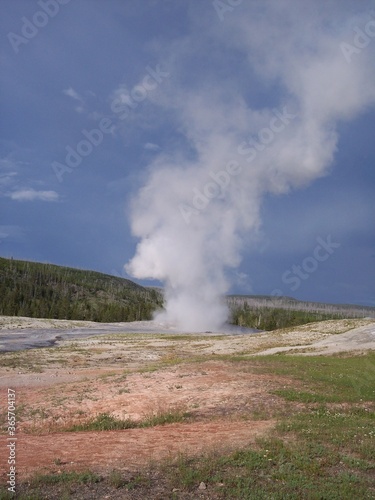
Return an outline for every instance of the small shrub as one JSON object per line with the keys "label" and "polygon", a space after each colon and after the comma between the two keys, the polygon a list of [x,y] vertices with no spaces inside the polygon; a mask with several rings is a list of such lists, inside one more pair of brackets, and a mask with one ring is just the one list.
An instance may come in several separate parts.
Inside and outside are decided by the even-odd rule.
{"label": "small shrub", "polygon": [[98,431],[119,430],[128,429],[137,427],[137,423],[129,419],[121,420],[114,417],[106,413],[100,414],[90,421],[85,423],[75,425],[66,430],[71,431]]}
{"label": "small shrub", "polygon": [[113,469],[115,470],[112,470],[108,478],[108,480],[109,484],[115,488],[119,488],[123,487],[126,483],[126,482],[122,476],[121,472],[117,470]]}
{"label": "small shrub", "polygon": [[191,415],[187,412],[184,412],[180,410],[170,410],[166,412],[157,412],[159,413],[149,415],[141,422],[140,427],[151,427],[159,425],[164,425],[173,423],[177,423],[184,422]]}

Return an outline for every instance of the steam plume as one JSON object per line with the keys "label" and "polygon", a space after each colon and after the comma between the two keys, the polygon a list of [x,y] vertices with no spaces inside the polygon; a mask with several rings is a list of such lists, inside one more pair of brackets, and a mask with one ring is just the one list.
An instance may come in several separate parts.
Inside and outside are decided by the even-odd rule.
{"label": "steam plume", "polygon": [[[301,188],[328,172],[338,145],[337,124],[344,120],[350,120],[375,102],[374,47],[370,44],[354,53],[349,62],[342,49],[343,41],[350,44],[356,32],[351,29],[352,25],[363,26],[371,20],[370,12],[355,16],[344,8],[352,2],[305,2],[277,1],[242,3],[220,23],[211,20],[212,25],[198,26],[190,41],[175,44],[173,56],[175,72],[178,76],[158,102],[173,112],[189,146],[188,150],[160,154],[150,166],[149,178],[132,205],[131,220],[133,234],[140,239],[135,255],[125,269],[136,278],[153,278],[164,282],[166,289],[166,312],[157,319],[170,322],[185,330],[197,331],[217,329],[226,320],[227,312],[221,298],[231,285],[227,270],[239,266],[244,243],[259,228],[261,200],[265,193],[285,193],[294,188]],[[183,84],[184,64],[195,50],[193,38],[205,46],[214,41],[217,47],[233,51],[242,57],[242,77],[247,71],[249,87],[255,74],[259,83],[277,88],[273,93],[273,104],[269,106],[250,104],[251,95],[246,86],[236,82],[234,93],[231,78],[219,82],[206,74],[201,86]]]}

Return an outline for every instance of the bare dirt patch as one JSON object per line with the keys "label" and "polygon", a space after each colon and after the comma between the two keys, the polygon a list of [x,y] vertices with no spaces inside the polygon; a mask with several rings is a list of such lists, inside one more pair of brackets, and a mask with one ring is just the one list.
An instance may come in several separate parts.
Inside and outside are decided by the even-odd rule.
{"label": "bare dirt patch", "polygon": [[[53,378],[47,373],[39,374],[40,383],[17,388],[18,420],[18,471],[20,479],[38,470],[57,471],[55,462],[62,464],[57,470],[89,469],[102,471],[108,467],[129,468],[145,465],[150,461],[182,453],[195,454],[216,449],[233,449],[247,445],[275,424],[272,414],[280,402],[278,397],[269,393],[271,389],[283,386],[289,382],[267,375],[255,374],[245,370],[246,364],[215,361],[182,364],[175,367],[129,374],[97,371],[80,381],[58,382],[58,377]],[[186,422],[146,428],[99,432],[62,432],[76,424],[86,422],[94,416],[105,413],[117,418],[139,422],[152,416],[168,413],[179,412],[187,415]]]}
{"label": "bare dirt patch", "polygon": [[253,422],[237,421],[216,421],[212,422],[199,422],[191,424],[173,424],[144,429],[129,429],[121,431],[84,432],[72,433],[56,433],[40,436],[23,435],[18,447],[19,461],[19,474],[24,477],[28,476],[36,470],[48,472],[55,472],[73,470],[85,470],[89,469],[96,472],[106,472],[114,468],[118,470],[136,470],[140,467],[147,465],[152,461],[157,461],[178,455],[180,453],[195,455],[213,450],[222,451],[237,449],[247,445],[273,426],[274,421],[257,421]]}

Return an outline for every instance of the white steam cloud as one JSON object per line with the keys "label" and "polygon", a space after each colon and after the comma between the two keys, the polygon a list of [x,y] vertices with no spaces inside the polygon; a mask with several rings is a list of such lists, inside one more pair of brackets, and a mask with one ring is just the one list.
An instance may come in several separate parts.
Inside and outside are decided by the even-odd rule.
{"label": "white steam cloud", "polygon": [[[303,187],[327,173],[338,145],[337,125],[342,121],[351,119],[375,103],[374,40],[368,35],[369,44],[357,47],[355,27],[371,32],[371,12],[353,13],[355,2],[322,2],[274,1],[244,3],[232,10],[222,21],[211,19],[211,25],[202,26],[202,20],[190,40],[185,39],[174,44],[171,59],[179,76],[184,70],[184,62],[193,55],[196,47],[215,44],[218,50],[231,50],[241,58],[241,82],[236,81],[235,76],[221,80],[204,78],[201,85],[185,85],[182,78],[177,78],[167,87],[164,98],[159,96],[159,103],[173,113],[190,146],[189,152],[161,153],[151,165],[148,180],[133,203],[131,219],[133,234],[140,239],[135,256],[126,267],[128,273],[140,279],[153,278],[166,283],[166,311],[156,319],[172,323],[184,330],[199,331],[218,329],[225,321],[228,313],[221,298],[230,288],[228,269],[239,266],[244,243],[260,224],[260,210],[262,198],[266,193],[287,193],[290,189]],[[251,104],[251,85],[255,75],[259,82],[270,89],[273,104],[268,106]],[[244,74],[248,79],[248,85],[244,84]],[[357,48],[350,55],[350,46]]]}

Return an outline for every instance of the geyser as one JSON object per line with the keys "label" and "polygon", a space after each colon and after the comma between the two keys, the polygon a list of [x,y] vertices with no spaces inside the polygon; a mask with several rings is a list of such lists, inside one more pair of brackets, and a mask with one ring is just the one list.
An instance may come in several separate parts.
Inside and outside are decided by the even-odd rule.
{"label": "geyser", "polygon": [[[131,209],[131,225],[133,234],[140,239],[134,258],[126,265],[127,272],[136,278],[161,280],[165,285],[166,309],[157,320],[171,323],[184,330],[199,331],[218,329],[227,319],[227,310],[222,298],[231,286],[229,270],[239,266],[245,241],[259,228],[261,199],[267,193],[281,194],[295,188],[301,188],[327,173],[338,145],[337,123],[352,118],[375,102],[373,48],[369,46],[351,58],[350,65],[339,47],[348,32],[348,15],[340,2],[299,2],[291,1],[244,2],[219,24],[203,27],[201,19],[189,40],[186,36],[172,45],[170,81],[158,96],[158,105],[168,109],[185,139],[185,147],[159,154],[149,166],[148,179],[133,201]],[[235,73],[220,80],[223,69],[213,62],[202,69],[201,84],[191,83],[188,60],[214,44],[217,50],[233,50],[241,60],[241,81],[235,79]],[[272,89],[271,105],[252,104],[250,87],[256,75],[258,86]],[[243,84],[246,73],[248,77],[248,85]]]}

